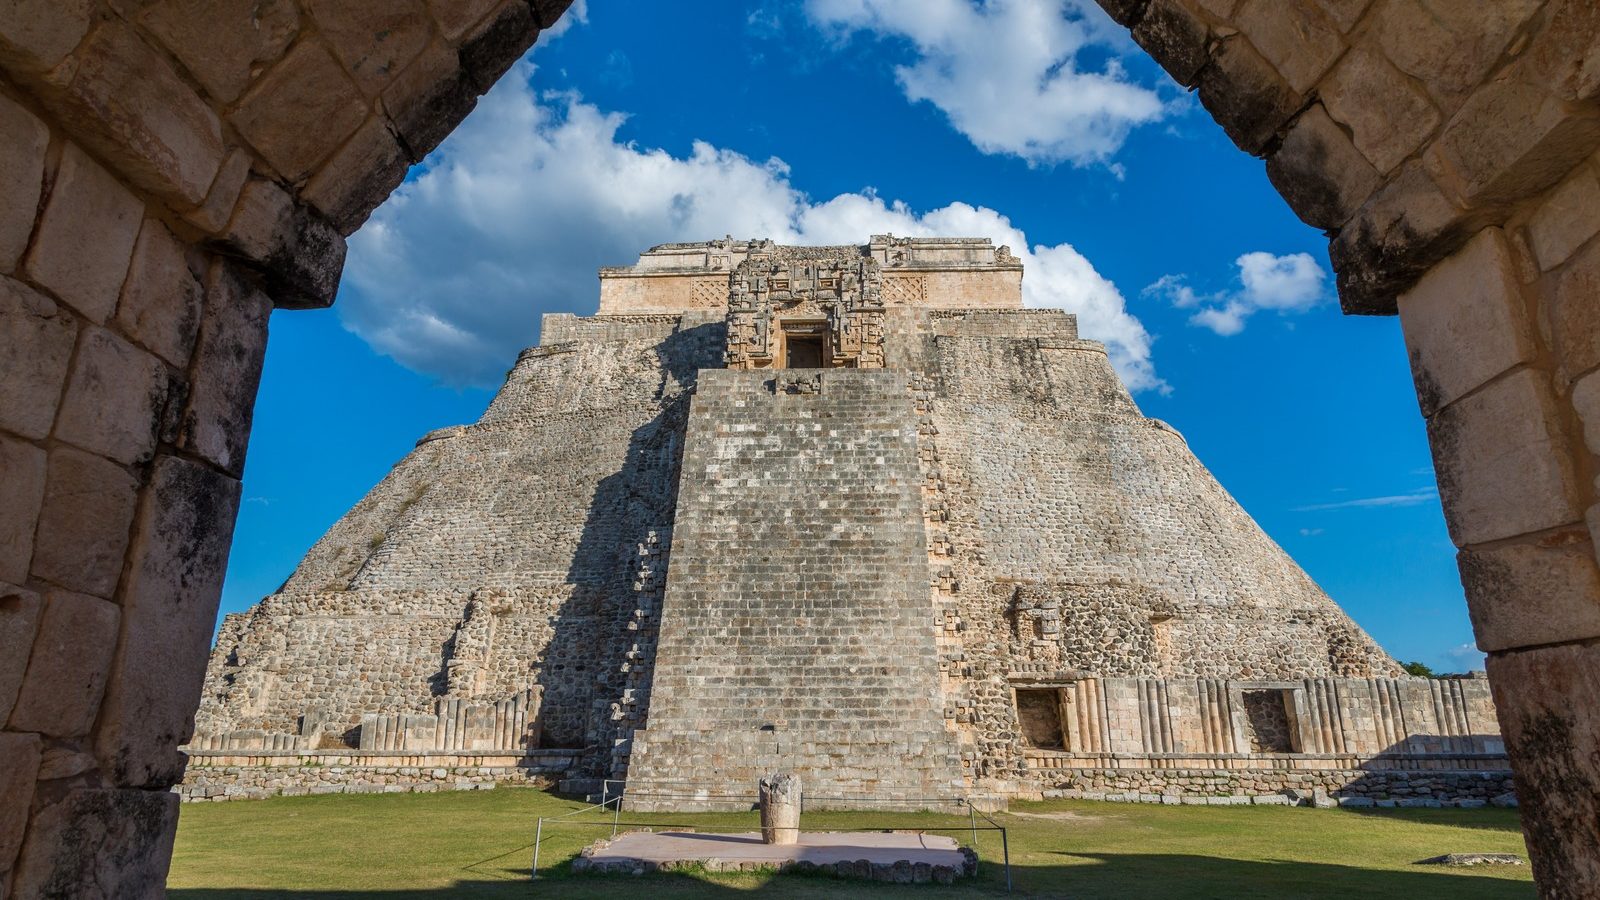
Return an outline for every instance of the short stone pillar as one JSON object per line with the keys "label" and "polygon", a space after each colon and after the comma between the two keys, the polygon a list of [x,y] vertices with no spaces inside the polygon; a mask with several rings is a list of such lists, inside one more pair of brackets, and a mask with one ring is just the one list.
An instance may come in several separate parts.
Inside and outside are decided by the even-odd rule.
{"label": "short stone pillar", "polygon": [[759,781],[759,802],[762,839],[765,844],[796,844],[798,840],[801,805],[801,781],[798,775],[791,773],[777,773],[762,777]]}

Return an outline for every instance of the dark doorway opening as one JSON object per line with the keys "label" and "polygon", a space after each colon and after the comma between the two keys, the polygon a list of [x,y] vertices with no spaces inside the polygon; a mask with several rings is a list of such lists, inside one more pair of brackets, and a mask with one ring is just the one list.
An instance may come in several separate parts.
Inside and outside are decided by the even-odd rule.
{"label": "dark doorway opening", "polygon": [[1024,739],[1027,745],[1033,748],[1059,750],[1066,748],[1060,715],[1060,696],[1057,688],[1045,689],[1018,689],[1016,693],[1018,715]]}
{"label": "dark doorway opening", "polygon": [[820,336],[787,336],[785,368],[823,368],[823,340]]}

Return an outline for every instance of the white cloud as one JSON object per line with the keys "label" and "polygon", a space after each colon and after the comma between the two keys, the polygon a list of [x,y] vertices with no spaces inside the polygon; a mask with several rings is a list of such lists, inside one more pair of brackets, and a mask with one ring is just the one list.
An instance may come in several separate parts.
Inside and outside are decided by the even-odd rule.
{"label": "white cloud", "polygon": [[1431,486],[1416,489],[1403,494],[1378,496],[1296,507],[1293,511],[1300,512],[1319,511],[1360,508],[1405,507],[1437,502],[1438,496],[1437,489]]}
{"label": "white cloud", "polygon": [[1155,90],[1133,83],[1114,55],[1092,68],[1078,55],[1089,47],[1117,47],[1128,39],[1093,2],[1086,0],[860,0],[807,0],[806,10],[812,21],[844,38],[859,32],[907,42],[915,53],[915,61],[894,70],[905,96],[913,102],[928,101],[941,110],[957,130],[985,153],[1015,155],[1035,165],[1067,161],[1081,166],[1107,162],[1120,148],[1133,127],[1161,120],[1167,109]]}
{"label": "white cloud", "polygon": [[872,234],[981,236],[1009,245],[1025,265],[1024,295],[1027,305],[1061,307],[1077,314],[1083,336],[1106,342],[1116,367],[1132,389],[1164,388],[1151,363],[1149,333],[1127,310],[1121,293],[1069,244],[1030,246],[1024,232],[998,211],[957,202],[922,213],[870,193],[848,193],[815,203],[792,186],[787,165],[775,159],[762,162],[698,141],[684,158],[617,140],[624,116],[602,111],[571,94],[535,95],[528,85],[531,69],[525,64],[497,86],[430,160],[428,170],[402,186],[352,239],[345,288],[338,304],[347,325],[381,352],[414,369],[454,383],[494,384],[520,349],[535,342],[539,313],[558,310],[592,315],[597,298],[596,268],[628,263],[651,244],[734,235],[808,244],[862,243]]}
{"label": "white cloud", "polygon": [[1445,651],[1444,656],[1462,671],[1480,671],[1485,668],[1486,660],[1486,654],[1473,643],[1464,643]]}
{"label": "white cloud", "polygon": [[1242,332],[1249,317],[1258,311],[1269,310],[1283,314],[1303,312],[1329,299],[1326,273],[1309,253],[1278,255],[1257,251],[1244,254],[1234,261],[1238,271],[1238,288],[1211,294],[1200,294],[1187,284],[1186,276],[1167,274],[1144,288],[1140,295],[1165,299],[1178,309],[1200,308],[1190,317],[1190,323],[1205,327],[1222,336],[1230,336]]}

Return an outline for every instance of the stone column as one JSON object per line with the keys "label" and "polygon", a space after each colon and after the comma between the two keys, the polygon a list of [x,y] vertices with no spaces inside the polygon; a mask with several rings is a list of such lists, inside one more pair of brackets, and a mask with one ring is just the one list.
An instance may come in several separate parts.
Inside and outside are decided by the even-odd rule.
{"label": "stone column", "polygon": [[798,840],[801,805],[801,781],[799,775],[792,773],[776,773],[759,779],[759,801],[762,836],[763,842],[769,844],[796,844]]}

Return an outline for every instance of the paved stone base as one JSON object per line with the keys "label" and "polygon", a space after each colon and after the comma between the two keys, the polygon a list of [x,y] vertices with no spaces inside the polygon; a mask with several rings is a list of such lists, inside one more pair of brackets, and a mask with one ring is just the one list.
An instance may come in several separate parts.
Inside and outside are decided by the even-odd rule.
{"label": "paved stone base", "polygon": [[790,870],[804,872],[831,872],[838,875],[895,883],[947,883],[976,873],[976,855],[949,836],[898,832],[802,832],[796,845],[763,844],[759,833],[725,834],[635,831],[590,845],[573,863],[574,871],[634,874],[697,867],[713,871]]}

